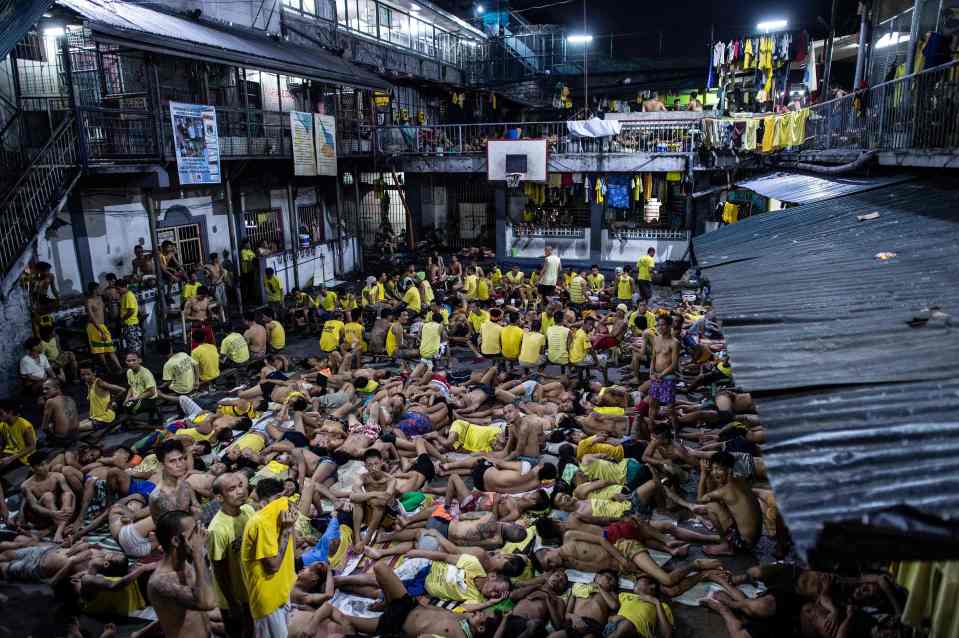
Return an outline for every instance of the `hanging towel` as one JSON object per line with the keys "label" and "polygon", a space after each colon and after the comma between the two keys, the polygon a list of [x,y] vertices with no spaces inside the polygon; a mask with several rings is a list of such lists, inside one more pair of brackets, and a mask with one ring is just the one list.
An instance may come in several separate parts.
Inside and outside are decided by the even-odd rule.
{"label": "hanging towel", "polygon": [[757,134],[761,120],[757,118],[753,118],[745,121],[745,132],[743,136],[743,148],[748,151],[755,151],[757,144]]}
{"label": "hanging towel", "polygon": [[595,184],[595,202],[598,204],[603,204],[605,200],[605,192],[606,190],[602,178],[598,177],[597,176]]}
{"label": "hanging towel", "polygon": [[806,69],[804,82],[810,95],[814,93],[818,90],[818,81],[814,43],[810,40],[809,52],[806,61]]}
{"label": "hanging towel", "polygon": [[626,209],[630,208],[630,178],[626,175],[616,175],[608,177],[606,189],[609,207],[614,208]]}

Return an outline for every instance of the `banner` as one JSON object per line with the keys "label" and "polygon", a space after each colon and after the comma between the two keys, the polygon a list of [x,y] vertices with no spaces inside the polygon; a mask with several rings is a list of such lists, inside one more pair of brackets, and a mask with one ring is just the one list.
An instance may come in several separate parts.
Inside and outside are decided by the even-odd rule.
{"label": "banner", "polygon": [[290,116],[294,169],[295,176],[317,176],[317,157],[314,133],[315,129],[314,122],[314,117],[313,113],[297,112],[291,112]]}
{"label": "banner", "polygon": [[328,115],[314,114],[316,147],[316,175],[337,176],[336,128],[335,117]]}
{"label": "banner", "polygon": [[217,124],[215,108],[211,106],[170,102],[170,108],[173,131],[174,146],[176,155],[180,185],[196,184],[216,184],[221,182],[221,173]]}

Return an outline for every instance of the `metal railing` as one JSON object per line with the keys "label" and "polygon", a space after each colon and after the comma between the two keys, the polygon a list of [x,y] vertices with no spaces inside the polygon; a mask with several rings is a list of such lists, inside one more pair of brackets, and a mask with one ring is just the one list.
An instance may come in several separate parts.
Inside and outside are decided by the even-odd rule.
{"label": "metal railing", "polygon": [[808,150],[855,149],[887,151],[913,149],[920,150],[959,149],[959,61],[954,61],[919,73],[879,84],[868,89],[810,107],[811,112],[806,127],[806,142],[803,147]]}
{"label": "metal railing", "polygon": [[4,230],[0,237],[0,272],[5,273],[15,264],[25,249],[36,237],[38,231],[51,212],[52,208],[69,192],[80,175],[77,127],[73,117],[68,117],[60,125],[0,202],[0,222]]}
{"label": "metal railing", "polygon": [[381,127],[376,130],[376,150],[384,154],[458,155],[486,153],[486,141],[516,139],[547,139],[550,153],[569,154],[608,153],[613,154],[646,153],[685,153],[695,151],[701,139],[701,123],[697,120],[677,120],[649,122],[623,122],[621,134],[607,138],[581,138],[569,133],[566,122],[530,122],[421,126],[399,126]]}

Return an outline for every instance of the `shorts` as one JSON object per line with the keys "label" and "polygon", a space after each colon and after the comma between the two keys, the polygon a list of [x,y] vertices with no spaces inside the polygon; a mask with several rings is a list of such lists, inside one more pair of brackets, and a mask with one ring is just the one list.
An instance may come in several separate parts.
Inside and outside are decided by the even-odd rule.
{"label": "shorts", "polygon": [[433,516],[426,523],[426,529],[432,529],[438,531],[443,537],[448,539],[449,535],[449,530],[451,522],[445,519]]}
{"label": "shorts", "polygon": [[641,460],[645,452],[647,444],[643,441],[639,440],[624,440],[621,445],[623,449],[624,457],[636,460],[641,462]]}
{"label": "shorts", "polygon": [[129,352],[142,352],[143,348],[143,331],[139,325],[130,326],[124,325],[122,329],[122,335],[126,351]]}
{"label": "shorts", "polygon": [[396,425],[407,437],[420,436],[433,432],[434,428],[432,421],[427,415],[416,412],[406,412],[401,419]]}
{"label": "shorts", "polygon": [[732,473],[735,478],[746,480],[754,478],[756,473],[755,460],[751,454],[738,452],[731,452],[735,459],[734,465],[732,469]]}
{"label": "shorts", "polygon": [[44,443],[47,447],[62,449],[71,449],[75,447],[80,434],[75,431],[62,436],[51,432],[45,436]]}
{"label": "shorts", "polygon": [[753,546],[747,542],[742,536],[734,520],[733,522],[726,531],[724,535],[724,540],[734,551],[742,553],[749,553]]}
{"label": "shorts", "polygon": [[611,336],[603,336],[594,343],[592,345],[593,350],[598,351],[606,350],[617,347],[619,344],[619,340]]}
{"label": "shorts", "polygon": [[291,605],[287,602],[268,615],[254,620],[254,634],[255,638],[287,638],[288,632],[289,617],[291,609]]}
{"label": "shorts", "polygon": [[413,593],[410,589],[410,585],[407,585],[407,594],[401,598],[389,602],[378,623],[376,633],[383,638],[400,638],[404,636],[403,627],[409,615],[417,608],[418,604],[414,597],[425,594],[425,580],[430,571],[428,567],[417,576],[416,581],[422,577],[421,593]]}
{"label": "shorts", "polygon": [[146,499],[149,499],[150,494],[156,489],[156,485],[151,481],[143,479],[131,478],[129,489],[129,495],[138,494],[142,496]]}
{"label": "shorts", "polygon": [[485,485],[484,475],[487,470],[493,467],[493,464],[484,459],[480,459],[473,467],[471,471],[471,475],[476,490],[483,492],[487,491]]}
{"label": "shorts", "polygon": [[8,564],[7,573],[7,579],[11,581],[30,582],[39,581],[42,577],[42,562],[46,555],[59,547],[53,544],[42,544],[15,550],[13,560]]}
{"label": "shorts", "polygon": [[615,522],[608,525],[604,531],[604,538],[614,545],[621,540],[639,540],[640,536],[639,529],[637,525],[631,521]]}
{"label": "shorts", "polygon": [[627,459],[626,483],[625,487],[630,490],[634,490],[641,485],[652,479],[652,474],[648,467],[643,463],[633,458]]}
{"label": "shorts", "polygon": [[676,380],[672,376],[668,376],[657,379],[651,381],[649,394],[651,398],[656,400],[661,405],[672,405],[675,401]]}
{"label": "shorts", "polygon": [[644,300],[649,300],[652,296],[652,286],[650,281],[645,281],[641,280],[637,282],[638,284],[640,297]]}
{"label": "shorts", "polygon": [[646,518],[651,517],[654,512],[654,505],[645,503],[640,499],[635,490],[634,490],[630,498],[631,508],[631,512],[642,517]]}
{"label": "shorts", "polygon": [[556,292],[556,285],[550,285],[538,284],[537,289],[543,297],[548,297],[555,296]]}
{"label": "shorts", "polygon": [[519,387],[523,388],[526,401],[533,401],[535,392],[537,387],[539,386],[539,382],[532,380],[528,380],[521,383]]}
{"label": "shorts", "polygon": [[297,448],[309,447],[309,441],[305,435],[298,431],[288,431],[283,434],[281,440],[290,442]]}
{"label": "shorts", "polygon": [[86,332],[91,353],[94,354],[106,354],[115,352],[115,346],[112,339],[112,336],[106,325],[102,324],[96,325],[92,323],[88,323],[86,327]]}
{"label": "shorts", "polygon": [[152,552],[152,545],[150,540],[139,535],[136,531],[135,524],[131,523],[123,526],[119,531],[117,538],[119,545],[127,556],[137,558],[147,557]]}
{"label": "shorts", "polygon": [[420,454],[415,460],[413,465],[410,469],[422,475],[427,483],[431,482],[436,476],[435,466],[431,458],[428,454]]}
{"label": "shorts", "polygon": [[317,400],[318,406],[325,409],[336,409],[346,404],[349,400],[349,394],[345,391],[341,391],[320,396]]}
{"label": "shorts", "polygon": [[646,546],[637,540],[623,538],[612,544],[620,551],[628,561],[632,562],[635,557],[643,553],[648,553]]}

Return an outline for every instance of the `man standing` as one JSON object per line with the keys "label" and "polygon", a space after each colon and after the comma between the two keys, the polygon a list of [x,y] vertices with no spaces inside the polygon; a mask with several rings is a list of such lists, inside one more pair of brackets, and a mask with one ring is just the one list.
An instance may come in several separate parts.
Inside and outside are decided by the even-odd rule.
{"label": "man standing", "polygon": [[157,406],[158,391],[154,376],[147,368],[142,365],[142,360],[138,352],[132,351],[126,355],[128,391],[124,400],[124,409],[127,415],[147,414],[151,425],[159,425],[162,421]]}
{"label": "man standing", "polygon": [[288,618],[290,611],[290,596],[296,581],[296,573],[294,565],[294,525],[297,515],[296,509],[291,509],[287,497],[283,496],[283,482],[267,478],[260,480],[255,489],[255,496],[259,510],[251,516],[244,529],[241,550],[241,567],[257,638],[286,638],[288,634]]}
{"label": "man standing", "polygon": [[643,102],[642,108],[644,112],[662,112],[667,110],[666,106],[659,100],[658,92],[653,92],[650,98]]}
{"label": "man standing", "polygon": [[561,259],[558,255],[554,255],[552,247],[547,245],[545,248],[545,254],[544,263],[540,271],[538,289],[545,302],[546,298],[555,295],[555,291],[559,274],[562,267]]}
{"label": "man standing", "polygon": [[249,607],[249,598],[244,585],[241,563],[240,547],[247,522],[256,512],[247,503],[247,481],[243,475],[236,473],[228,473],[220,476],[213,482],[212,491],[222,505],[208,526],[209,538],[208,546],[214,574],[219,608],[220,608],[228,636],[253,637],[253,623]]}
{"label": "man standing", "polygon": [[143,350],[143,335],[139,320],[139,305],[135,294],[128,289],[128,283],[124,278],[117,281],[116,287],[120,295],[120,320],[124,345],[127,352],[140,354]]}
{"label": "man standing", "polygon": [[656,249],[650,246],[645,256],[640,257],[637,263],[637,280],[639,288],[639,295],[644,302],[648,302],[652,296],[652,273],[655,267],[655,257]]}
{"label": "man standing", "polygon": [[687,107],[689,111],[694,112],[699,112],[703,111],[703,104],[698,98],[698,94],[695,90],[690,94],[690,98]]}
{"label": "man standing", "polygon": [[97,355],[108,369],[112,371],[120,371],[122,368],[116,354],[112,336],[105,322],[105,309],[103,301],[99,293],[99,286],[95,281],[88,284],[85,304],[87,319],[86,331],[91,354]]}
{"label": "man standing", "polygon": [[649,400],[649,427],[651,432],[655,430],[658,413],[660,406],[669,406],[673,427],[676,428],[675,402],[675,391],[680,349],[679,342],[672,336],[672,321],[668,315],[661,315],[657,321],[657,332],[652,341],[653,351],[651,357]]}
{"label": "man standing", "polygon": [[216,602],[211,575],[206,558],[207,533],[187,511],[172,510],[157,520],[156,537],[164,552],[163,559],[150,578],[147,585],[148,596],[165,636],[184,638],[207,638],[211,631],[207,612],[213,610]]}

